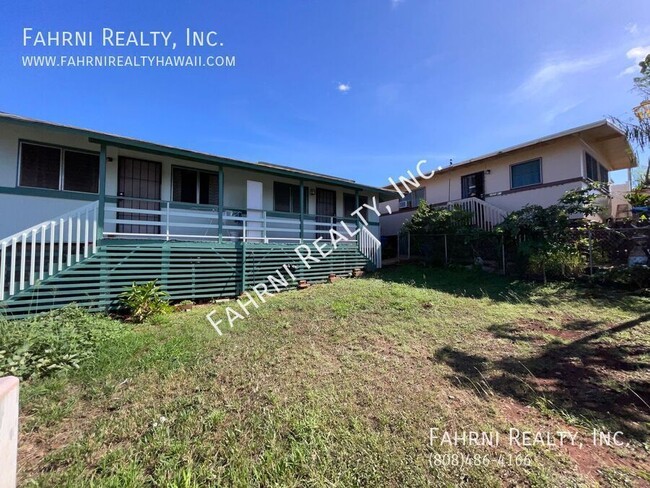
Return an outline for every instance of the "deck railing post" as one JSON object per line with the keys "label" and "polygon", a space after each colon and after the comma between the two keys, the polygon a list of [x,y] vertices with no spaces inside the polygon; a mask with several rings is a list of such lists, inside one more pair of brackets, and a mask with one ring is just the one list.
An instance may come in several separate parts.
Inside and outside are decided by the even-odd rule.
{"label": "deck railing post", "polygon": [[221,165],[219,168],[219,175],[218,184],[219,188],[218,195],[218,207],[219,211],[218,222],[218,242],[221,243],[223,242],[223,225],[224,203],[224,177],[223,168]]}
{"label": "deck railing post", "polygon": [[21,256],[19,272],[19,290],[24,290],[25,274],[25,266],[27,241],[26,240],[27,234],[23,232],[21,239]]}
{"label": "deck railing post", "polygon": [[50,224],[50,240],[49,244],[50,248],[49,263],[49,267],[48,274],[53,276],[54,272],[54,265],[55,235],[55,231],[56,221],[52,221]]}
{"label": "deck railing post", "polygon": [[10,268],[9,287],[9,296],[12,296],[15,292],[15,275],[16,265],[17,243],[17,237],[13,237],[11,244]]}
{"label": "deck railing post", "polygon": [[35,270],[36,262],[35,260],[36,256],[36,229],[33,229],[31,234],[30,267],[30,271],[28,283],[31,287],[34,283],[34,276],[36,269]]}
{"label": "deck railing post", "polygon": [[266,211],[262,211],[263,227],[263,239],[264,243],[268,243],[267,228],[267,213]]}
{"label": "deck railing post", "polygon": [[304,213],[305,208],[304,189],[304,181],[300,179],[300,243],[303,243],[304,239],[304,217],[305,211]]}
{"label": "deck railing post", "polygon": [[102,240],[104,232],[105,209],[106,197],[106,173],[107,149],[105,144],[100,145],[99,172],[99,193],[97,217],[97,238]]}
{"label": "deck railing post", "polygon": [[6,265],[7,245],[6,241],[2,243],[0,250],[0,301],[4,300],[5,289],[6,275]]}
{"label": "deck railing post", "polygon": [[169,241],[170,237],[170,203],[171,202],[167,201],[166,206],[166,240]]}
{"label": "deck railing post", "polygon": [[240,293],[243,293],[245,291],[246,277],[246,240],[242,241],[241,250],[242,255],[241,258],[241,274],[240,289]]}

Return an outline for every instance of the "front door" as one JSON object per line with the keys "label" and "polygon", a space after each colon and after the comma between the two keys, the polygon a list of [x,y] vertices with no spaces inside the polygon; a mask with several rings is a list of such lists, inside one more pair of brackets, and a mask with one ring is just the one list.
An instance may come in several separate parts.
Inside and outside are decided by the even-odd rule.
{"label": "front door", "polygon": [[335,191],[317,188],[316,193],[316,215],[317,213],[316,221],[327,223],[327,225],[318,225],[317,228],[320,232],[316,236],[325,238],[329,236],[329,231],[332,226],[334,220],[332,217],[336,217],[336,193]]}
{"label": "front door", "polygon": [[[161,184],[161,163],[128,157],[120,157],[118,161],[118,196],[123,198],[118,200],[118,207],[145,210],[160,210]],[[150,234],[160,234],[160,226],[156,225],[136,224],[118,224],[117,233]],[[137,213],[119,212],[117,220],[142,221],[151,221],[156,222],[160,221],[160,216],[147,214]]]}
{"label": "front door", "polygon": [[473,197],[484,199],[485,195],[484,182],[484,172],[478,172],[472,174],[466,175],[461,178],[462,199]]}

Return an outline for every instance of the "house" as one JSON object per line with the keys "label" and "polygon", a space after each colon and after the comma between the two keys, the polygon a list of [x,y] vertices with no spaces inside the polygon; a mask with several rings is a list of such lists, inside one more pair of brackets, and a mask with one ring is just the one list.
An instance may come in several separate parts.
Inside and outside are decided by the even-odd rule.
{"label": "house", "polygon": [[[382,205],[380,224],[382,237],[398,235],[401,227],[413,214],[420,200],[425,200],[433,206],[457,206],[472,212],[475,225],[489,231],[509,214],[529,204],[537,204],[545,207],[556,203],[567,190],[583,187],[590,181],[609,182],[609,171],[634,168],[635,163],[631,157],[632,151],[623,133],[609,121],[602,120],[494,152],[479,157],[438,169],[434,175],[428,179],[418,177],[419,186],[399,200],[395,199]],[[624,201],[620,198],[611,199],[604,195],[602,201],[605,210],[600,218],[604,220],[625,213]]]}
{"label": "house", "polygon": [[324,281],[330,273],[345,274],[368,265],[380,267],[378,215],[365,209],[357,215],[351,215],[358,207],[387,197],[391,192],[340,178],[262,162],[252,163],[189,150],[0,113],[0,267],[0,307],[7,316],[15,317],[56,308],[74,302],[96,311],[109,308],[126,284],[157,279],[173,299],[206,299],[237,296],[285,264],[300,264],[295,246],[330,240],[330,228],[348,235],[348,240],[339,244],[329,257],[310,267],[297,268],[300,280]]}

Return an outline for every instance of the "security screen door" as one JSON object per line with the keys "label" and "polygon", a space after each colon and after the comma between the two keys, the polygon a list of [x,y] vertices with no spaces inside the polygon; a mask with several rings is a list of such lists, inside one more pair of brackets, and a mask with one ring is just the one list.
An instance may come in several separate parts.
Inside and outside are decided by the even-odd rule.
{"label": "security screen door", "polygon": [[[151,210],[160,210],[161,184],[161,163],[128,157],[120,157],[118,161],[118,197],[126,197],[118,200],[118,208],[124,208]],[[160,234],[160,226],[156,225],[136,224],[118,224],[117,233]],[[145,221],[160,221],[160,216],[123,212],[118,212],[118,220]]]}
{"label": "security screen door", "polygon": [[317,213],[316,221],[326,223],[326,225],[318,225],[317,228],[318,232],[316,236],[325,238],[329,237],[329,231],[332,226],[332,219],[329,217],[334,217],[336,214],[336,193],[335,191],[317,188],[316,193],[316,215]]}

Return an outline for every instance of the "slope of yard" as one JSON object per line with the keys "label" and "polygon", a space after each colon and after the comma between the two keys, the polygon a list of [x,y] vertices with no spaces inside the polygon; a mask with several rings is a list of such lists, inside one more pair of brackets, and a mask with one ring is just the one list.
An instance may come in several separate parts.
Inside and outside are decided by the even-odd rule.
{"label": "slope of yard", "polygon": [[[130,330],[118,341],[105,342],[95,360],[83,363],[79,371],[23,383],[19,479],[45,486],[454,486],[589,486],[595,484],[645,486],[650,482],[650,298],[581,291],[570,287],[518,284],[496,276],[471,272],[404,267],[361,279],[352,279],[280,294],[219,337],[204,316],[215,307],[219,318],[230,303],[195,307],[193,311],[166,316],[141,326],[124,325]],[[583,445],[512,447],[507,438],[513,428],[534,432],[576,431]],[[434,433],[473,431],[500,433],[500,442],[494,446],[459,445],[454,447],[429,438]],[[591,430],[624,432],[619,446],[592,446]]]}

